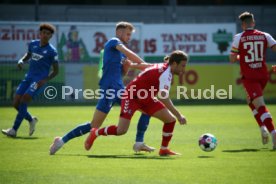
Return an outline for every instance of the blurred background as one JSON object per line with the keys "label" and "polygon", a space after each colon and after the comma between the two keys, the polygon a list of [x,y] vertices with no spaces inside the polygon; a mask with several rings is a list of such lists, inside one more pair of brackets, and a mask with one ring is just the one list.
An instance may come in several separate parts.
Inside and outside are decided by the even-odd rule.
{"label": "blurred background", "polygon": [[[244,11],[252,12],[255,16],[256,28],[269,33],[276,39],[276,0],[270,0],[256,1],[242,0],[238,2],[227,0],[118,0],[57,0],[53,1],[45,0],[1,0],[0,6],[0,105],[10,106],[17,86],[23,78],[28,69],[26,64],[23,71],[18,71],[16,67],[17,61],[27,52],[27,45],[31,40],[39,38],[38,33],[39,24],[43,22],[49,22],[55,25],[57,30],[51,41],[58,51],[60,66],[60,74],[47,85],[57,87],[58,94],[55,99],[49,100],[42,94],[37,97],[33,104],[88,104],[95,103],[95,99],[87,99],[73,91],[71,95],[62,98],[62,86],[70,86],[74,89],[98,89],[100,53],[106,41],[115,35],[115,26],[118,21],[129,21],[135,25],[136,31],[127,47],[134,51],[148,62],[162,62],[164,56],[177,48],[186,52],[190,55],[190,62],[185,74],[174,78],[172,93],[173,100],[177,98],[176,86],[186,86],[188,90],[188,96],[196,96],[192,90],[203,89],[210,89],[213,84],[215,89],[223,89],[232,93],[232,99],[210,99],[194,100],[180,99],[177,103],[185,103],[190,100],[194,103],[245,103],[245,95],[240,81],[239,64],[229,64],[228,56],[231,48],[232,38],[236,33],[241,32],[240,23],[237,17]],[[268,67],[270,72],[270,78],[265,93],[266,100],[271,103],[276,103],[276,74],[272,72],[271,65],[276,64],[276,55],[268,49],[267,58]],[[124,79],[126,84],[139,72],[132,69]]]}

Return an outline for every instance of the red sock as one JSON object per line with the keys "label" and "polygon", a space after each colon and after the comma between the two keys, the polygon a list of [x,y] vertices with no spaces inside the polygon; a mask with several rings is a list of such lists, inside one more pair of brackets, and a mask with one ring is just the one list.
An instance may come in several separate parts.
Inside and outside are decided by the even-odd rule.
{"label": "red sock", "polygon": [[258,112],[253,104],[254,103],[249,103],[249,106],[252,111],[253,114],[259,126],[260,127],[264,126],[264,125],[260,118],[260,113],[258,113]]}
{"label": "red sock", "polygon": [[168,123],[164,123],[163,127],[162,142],[161,146],[164,147],[168,147],[168,145],[172,137],[175,124],[175,120],[174,122]]}
{"label": "red sock", "polygon": [[275,129],[273,123],[272,117],[268,110],[265,106],[261,106],[260,108],[259,106],[258,113],[260,114],[260,118],[261,120],[267,128],[269,132],[271,132]]}
{"label": "red sock", "polygon": [[105,127],[98,130],[98,135],[104,135],[102,136],[113,135],[117,135],[117,126],[115,125],[112,125]]}

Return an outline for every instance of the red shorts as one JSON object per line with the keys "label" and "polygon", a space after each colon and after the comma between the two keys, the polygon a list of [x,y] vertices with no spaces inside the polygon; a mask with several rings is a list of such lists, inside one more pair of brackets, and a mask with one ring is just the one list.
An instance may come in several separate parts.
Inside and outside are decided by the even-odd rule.
{"label": "red shorts", "polygon": [[121,110],[120,117],[131,120],[131,119],[134,114],[136,110],[140,110],[147,114],[151,116],[158,111],[164,109],[165,107],[165,105],[157,99],[150,98],[144,99],[142,100],[134,97],[134,99],[122,99],[121,104]]}
{"label": "red shorts", "polygon": [[257,98],[258,97],[263,96],[263,91],[268,81],[267,79],[258,79],[260,80],[252,79],[242,79],[242,82],[248,97],[251,101]]}

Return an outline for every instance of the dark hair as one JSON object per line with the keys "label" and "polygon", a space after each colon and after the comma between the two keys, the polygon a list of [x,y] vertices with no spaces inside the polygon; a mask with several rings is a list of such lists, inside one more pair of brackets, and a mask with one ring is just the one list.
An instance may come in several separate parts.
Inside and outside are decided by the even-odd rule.
{"label": "dark hair", "polygon": [[47,23],[43,23],[41,24],[40,25],[39,29],[41,32],[44,28],[45,29],[49,31],[53,34],[54,33],[56,29],[55,28],[52,24]]}
{"label": "dark hair", "polygon": [[130,23],[129,22],[125,22],[121,21],[122,22],[118,22],[116,25],[116,31],[119,29],[126,29],[127,28],[131,30],[131,31],[135,31],[135,30],[134,26]]}
{"label": "dark hair", "polygon": [[248,12],[243,12],[243,13],[239,15],[239,19],[243,22],[247,23],[248,24],[252,22],[253,20],[254,22],[254,15],[252,13]]}
{"label": "dark hair", "polygon": [[174,63],[172,62],[176,62],[178,65],[181,61],[185,60],[183,61],[188,61],[188,55],[184,52],[180,50],[176,50],[174,51],[169,55],[171,56],[167,56],[163,59],[166,61],[168,61],[170,65]]}

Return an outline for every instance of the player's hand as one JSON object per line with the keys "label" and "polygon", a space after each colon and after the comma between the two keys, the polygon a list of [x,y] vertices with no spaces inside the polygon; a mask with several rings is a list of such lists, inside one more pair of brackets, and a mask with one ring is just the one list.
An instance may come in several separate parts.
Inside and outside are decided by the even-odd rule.
{"label": "player's hand", "polygon": [[132,63],[129,59],[125,59],[123,62],[123,66],[127,68],[129,68],[130,67]]}
{"label": "player's hand", "polygon": [[47,83],[47,80],[43,79],[45,80],[41,80],[37,82],[37,87],[39,88],[43,86],[43,85]]}
{"label": "player's hand", "polygon": [[180,114],[179,118],[178,116],[177,118],[180,124],[180,125],[184,125],[187,124],[187,121],[184,115]]}
{"label": "player's hand", "polygon": [[123,75],[126,75],[127,74],[132,63],[130,60],[126,59],[122,62],[123,66]]}
{"label": "player's hand", "polygon": [[240,55],[237,55],[237,60],[239,63],[240,59]]}
{"label": "player's hand", "polygon": [[276,65],[272,65],[272,68],[273,72],[276,72]]}
{"label": "player's hand", "polygon": [[21,70],[23,69],[23,64],[24,64],[22,60],[20,59],[17,64],[18,69]]}

